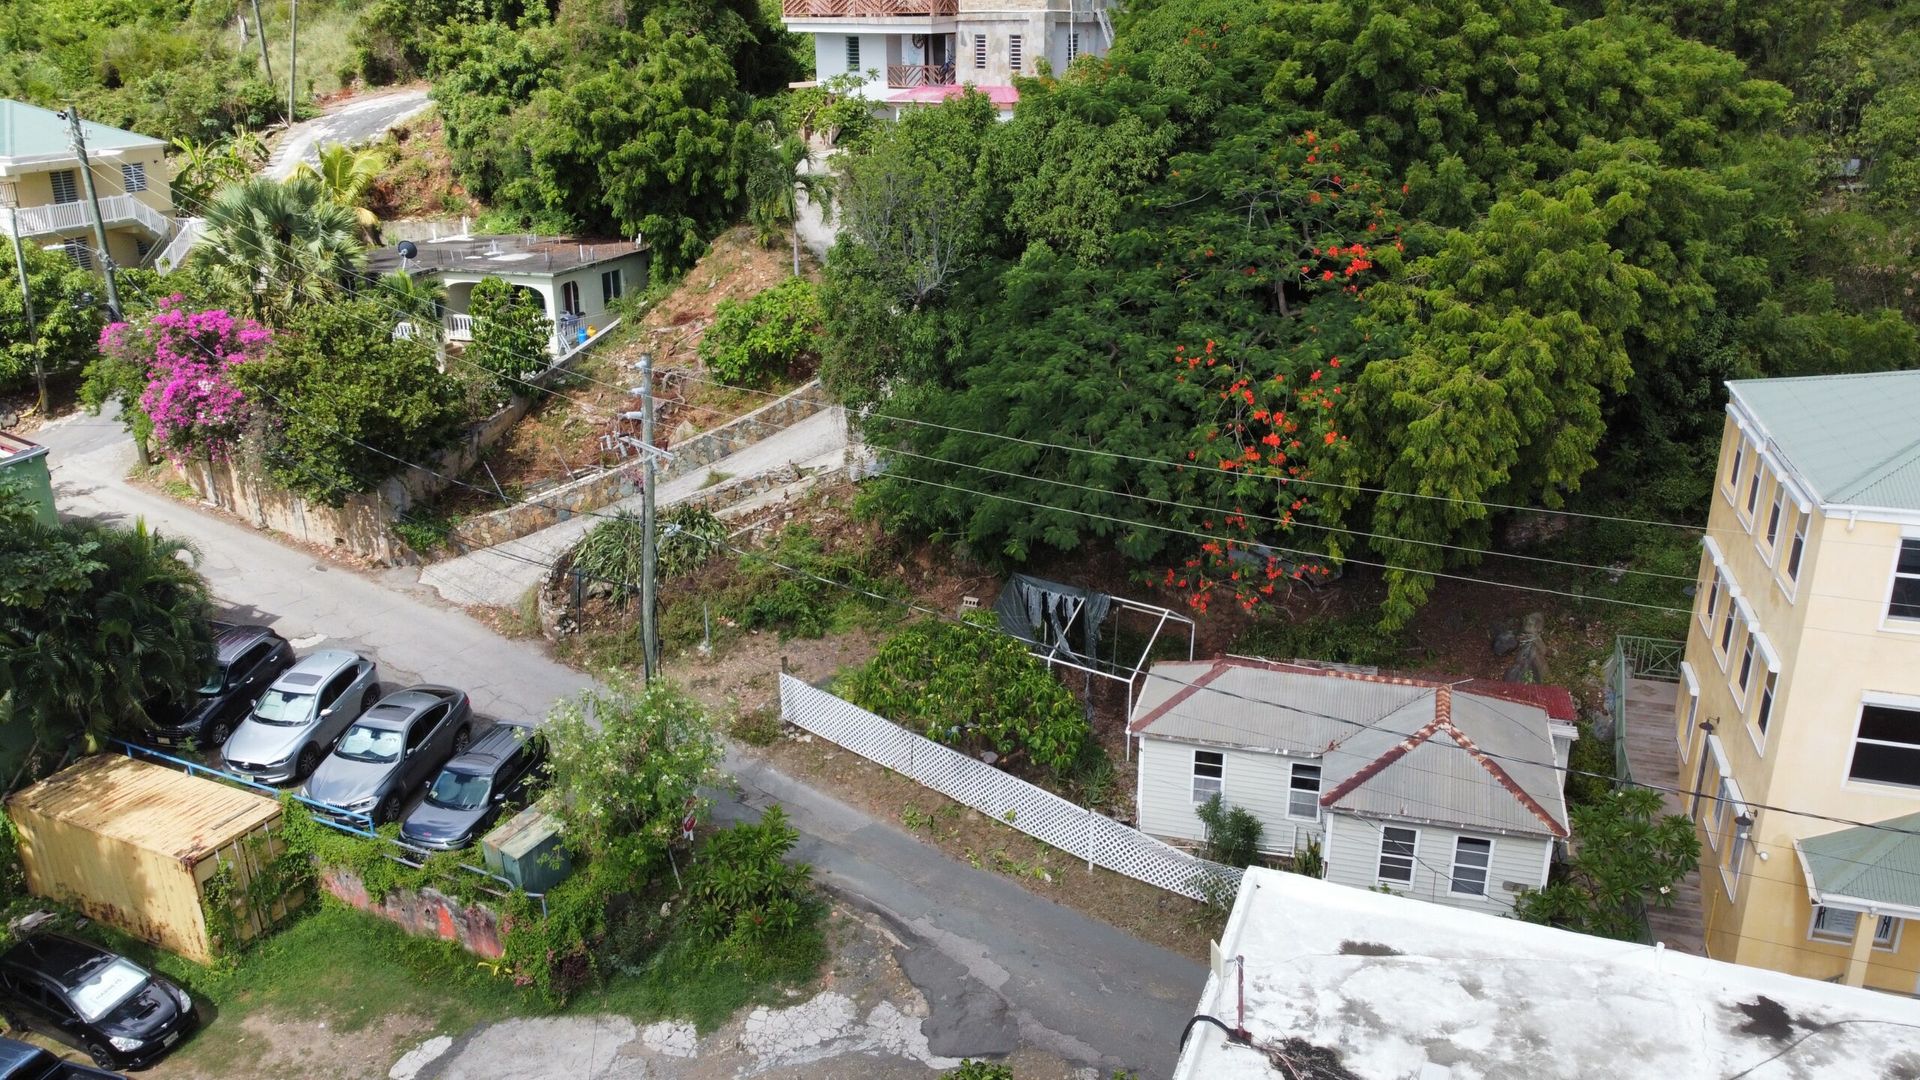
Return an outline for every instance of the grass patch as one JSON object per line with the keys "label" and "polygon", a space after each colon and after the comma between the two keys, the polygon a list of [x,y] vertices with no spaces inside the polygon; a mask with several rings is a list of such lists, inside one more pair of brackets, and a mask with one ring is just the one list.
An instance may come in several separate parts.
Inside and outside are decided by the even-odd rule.
{"label": "grass patch", "polygon": [[782,734],[783,722],[778,708],[769,705],[737,712],[729,724],[728,732],[731,737],[747,745],[758,746],[769,746]]}
{"label": "grass patch", "polygon": [[692,1021],[703,1035],[718,1027],[743,1006],[783,1002],[786,988],[808,984],[826,958],[825,935],[819,919],[806,931],[785,936],[776,946],[744,957],[701,940],[685,922],[677,925],[657,951],[640,965],[626,967],[600,993],[583,995],[573,1006],[574,1011],[611,1012],[641,1020],[672,1018]]}

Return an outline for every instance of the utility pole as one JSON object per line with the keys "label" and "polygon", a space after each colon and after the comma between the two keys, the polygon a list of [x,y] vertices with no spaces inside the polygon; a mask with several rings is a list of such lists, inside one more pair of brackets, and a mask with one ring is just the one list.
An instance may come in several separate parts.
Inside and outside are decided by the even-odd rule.
{"label": "utility pole", "polygon": [[288,97],[288,112],[287,123],[291,125],[296,122],[297,116],[295,104],[296,94],[297,48],[297,0],[290,0],[290,39]]}
{"label": "utility pole", "polygon": [[5,197],[10,218],[10,235],[21,294],[29,346],[32,351],[34,375],[38,393],[38,409],[43,416],[48,408],[48,396],[43,358],[38,341],[34,312],[18,222],[17,201],[13,186],[9,183]]}
{"label": "utility pole", "polygon": [[124,317],[117,292],[115,268],[109,249],[95,184],[84,139],[82,120],[75,105],[70,104],[64,113],[69,123],[73,149],[77,154],[90,212],[94,235],[98,248],[105,280],[106,298],[110,316],[117,322]]}
{"label": "utility pole", "polygon": [[252,8],[255,18],[255,27],[262,59],[264,78],[270,83],[272,79],[264,21],[261,14],[259,0],[252,0]]}
{"label": "utility pole", "polygon": [[642,581],[642,624],[644,677],[649,684],[659,672],[659,644],[656,629],[656,558],[655,460],[652,355],[650,350],[641,354],[642,439],[645,445],[644,458]]}

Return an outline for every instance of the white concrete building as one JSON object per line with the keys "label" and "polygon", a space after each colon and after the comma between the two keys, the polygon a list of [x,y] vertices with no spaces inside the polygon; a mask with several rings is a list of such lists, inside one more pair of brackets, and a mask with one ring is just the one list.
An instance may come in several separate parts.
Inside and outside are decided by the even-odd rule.
{"label": "white concrete building", "polygon": [[1377,1080],[1582,1080],[1623,1077],[1772,1080],[1906,1076],[1920,1059],[1920,1016],[1908,998],[1398,898],[1260,868],[1246,874],[1172,1076],[1176,1080],[1278,1080],[1335,1076]]}
{"label": "white concrete building", "polygon": [[1228,657],[1209,661],[1160,663],[1152,667],[1131,717],[1130,732],[1138,742],[1138,819],[1141,830],[1168,839],[1198,841],[1206,834],[1195,809],[1214,795],[1253,814],[1262,824],[1261,849],[1270,855],[1295,856],[1310,844],[1319,847],[1329,881],[1498,914],[1509,913],[1522,888],[1544,888],[1556,842],[1569,836],[1562,771],[1577,733],[1574,701],[1563,688],[1482,680],[1438,682],[1308,665]]}
{"label": "white concrete building", "polygon": [[486,278],[498,278],[538,296],[548,319],[555,325],[550,349],[557,358],[605,331],[613,320],[610,309],[620,297],[643,290],[648,283],[649,250],[644,244],[627,241],[583,241],[522,235],[478,236],[462,235],[409,242],[414,255],[404,257],[395,245],[368,255],[365,271],[374,276],[399,270],[444,284],[448,292],[442,319],[447,341],[463,342],[472,340],[471,296],[474,286]]}
{"label": "white concrete building", "polygon": [[885,113],[896,117],[903,108],[942,101],[972,86],[987,94],[1005,114],[1017,99],[1013,77],[1038,75],[1043,63],[1057,75],[1083,54],[1104,55],[1111,46],[1113,35],[1107,0],[783,0],[783,24],[790,30],[813,38],[818,80],[853,73],[862,77],[861,93]]}

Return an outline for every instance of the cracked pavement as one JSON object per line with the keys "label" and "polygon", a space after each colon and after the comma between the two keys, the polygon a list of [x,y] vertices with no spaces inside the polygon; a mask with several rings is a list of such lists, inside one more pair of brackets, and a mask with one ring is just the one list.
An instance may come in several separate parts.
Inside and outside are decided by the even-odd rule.
{"label": "cracked pavement", "polygon": [[[725,765],[738,789],[717,799],[714,816],[722,823],[750,819],[777,802],[802,834],[795,856],[813,865],[817,882],[850,904],[879,916],[903,944],[902,966],[927,1001],[931,1013],[917,1033],[935,1058],[1004,1053],[1011,1042],[1084,1066],[1129,1068],[1148,1078],[1167,1074],[1177,1054],[1177,1041],[1205,979],[1204,966],[1029,892],[1005,876],[972,868],[881,821],[760,761],[729,752]],[[50,424],[33,436],[49,449],[57,502],[63,515],[129,524],[136,517],[196,544],[215,595],[239,616],[268,623],[306,650],[324,645],[366,650],[379,660],[388,686],[419,678],[466,688],[479,712],[502,719],[540,720],[554,701],[591,685],[590,677],[550,660],[538,642],[508,641],[442,600],[408,568],[364,574],[279,543],[268,534],[127,482],[133,447],[115,419],[82,415]],[[547,1075],[518,1060],[512,1076]],[[577,1050],[543,1039],[541,1053]]]}

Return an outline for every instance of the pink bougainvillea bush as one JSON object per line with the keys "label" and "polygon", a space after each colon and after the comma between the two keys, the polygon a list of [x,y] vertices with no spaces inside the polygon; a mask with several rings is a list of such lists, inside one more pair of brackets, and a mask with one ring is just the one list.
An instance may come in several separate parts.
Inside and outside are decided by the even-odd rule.
{"label": "pink bougainvillea bush", "polygon": [[229,377],[232,368],[263,357],[272,339],[272,331],[259,323],[221,309],[189,310],[180,295],[163,299],[153,313],[136,323],[118,322],[108,325],[101,334],[101,353],[140,372],[145,385],[137,401],[152,423],[154,444],[176,460],[198,456],[224,458],[242,433],[248,415],[245,396]]}

